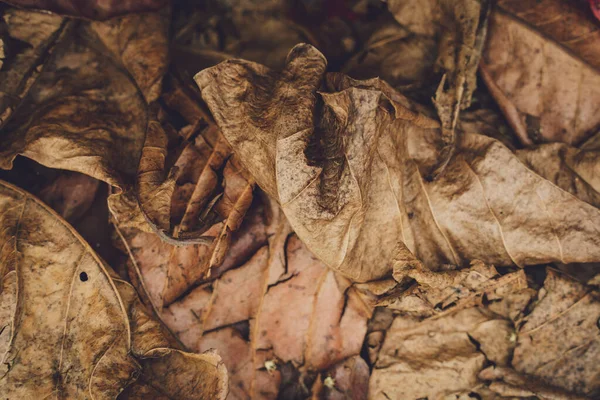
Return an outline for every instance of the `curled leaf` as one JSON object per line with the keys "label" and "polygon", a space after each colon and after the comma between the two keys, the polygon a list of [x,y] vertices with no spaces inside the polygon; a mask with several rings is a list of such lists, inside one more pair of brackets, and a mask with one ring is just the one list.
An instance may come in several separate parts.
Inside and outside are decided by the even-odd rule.
{"label": "curled leaf", "polygon": [[307,45],[299,45],[290,52],[285,69],[279,73],[250,62],[231,60],[197,74],[196,81],[222,132],[261,187],[279,202],[296,233],[325,264],[353,280],[363,282],[388,276],[393,271],[416,266],[420,259],[428,269],[438,270],[444,264],[463,266],[470,260],[478,259],[488,264],[521,266],[554,261],[569,262],[590,262],[600,259],[599,225],[600,211],[527,168],[512,152],[497,140],[475,133],[464,134],[457,143],[456,152],[443,172],[435,180],[428,174],[444,152],[445,144],[440,124],[418,112],[409,100],[379,80],[356,81],[339,74],[324,74],[325,60],[317,50]]}
{"label": "curled leaf", "polygon": [[[10,169],[16,155],[23,155],[49,167],[81,172],[120,188],[133,183],[148,124],[147,103],[159,88],[166,63],[166,23],[163,17],[148,16],[145,20],[137,16],[126,17],[104,24],[91,22],[61,21],[60,17],[40,17],[34,12],[8,9],[6,21],[9,27],[15,25],[15,35],[26,41],[28,33],[42,44],[34,44],[33,56],[26,51],[12,56],[36,71],[25,75],[26,91],[22,85],[7,92],[12,95],[23,96],[4,124],[0,133],[3,139],[0,148],[0,167]],[[54,34],[47,38],[35,36],[38,28],[33,22],[40,19],[53,29],[60,29],[61,34]],[[152,26],[152,31],[143,37],[132,35],[131,26],[141,31]],[[144,69],[140,57],[160,61],[151,68]],[[23,68],[13,71],[20,74]],[[4,63],[11,68],[11,63]]]}

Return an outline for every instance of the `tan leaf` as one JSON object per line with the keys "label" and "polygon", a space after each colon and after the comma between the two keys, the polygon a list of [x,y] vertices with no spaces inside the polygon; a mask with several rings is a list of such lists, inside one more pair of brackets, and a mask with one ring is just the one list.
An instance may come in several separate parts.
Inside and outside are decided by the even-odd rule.
{"label": "tan leaf", "polygon": [[512,363],[517,371],[535,376],[550,384],[576,393],[594,398],[600,393],[600,367],[597,362],[600,350],[600,328],[598,324],[600,317],[600,303],[597,292],[549,268],[544,287],[540,291],[534,308],[518,331],[517,345]]}
{"label": "tan leaf", "polygon": [[0,185],[0,207],[2,211],[2,250],[0,261],[2,284],[0,299],[2,372],[0,380],[0,390],[4,398],[15,399],[46,397],[92,399],[111,399],[116,397],[124,387],[135,380],[140,371],[149,378],[158,369],[176,366],[190,377],[190,382],[171,380],[168,375],[154,382],[177,393],[189,392],[189,384],[198,384],[193,398],[225,398],[226,373],[215,354],[189,355],[171,347],[171,343],[160,325],[144,310],[131,285],[115,279],[113,273],[71,227],[40,201],[19,189],[3,182]]}
{"label": "tan leaf", "polygon": [[495,98],[514,131],[524,145],[552,141],[561,141],[568,144],[577,145],[597,131],[600,124],[600,116],[597,111],[600,99],[600,25],[582,3],[557,0],[526,0],[522,1],[500,0],[491,16],[488,36],[481,67],[482,76],[490,92]]}
{"label": "tan leaf", "polygon": [[530,170],[506,147],[494,139],[474,133],[461,135],[454,155],[442,174],[434,179],[426,174],[438,161],[445,145],[439,123],[415,111],[409,100],[379,80],[356,81],[339,74],[324,74],[325,60],[317,50],[307,45],[299,45],[290,52],[286,68],[277,74],[258,64],[237,60],[227,61],[195,76],[202,94],[223,133],[261,188],[278,200],[296,233],[326,265],[353,280],[362,282],[389,276],[393,268],[400,271],[421,261],[430,269],[436,270],[445,264],[463,266],[470,260],[478,259],[497,266],[538,264],[546,262],[591,262],[600,259],[600,211]]}
{"label": "tan leaf", "polygon": [[589,398],[571,393],[544,383],[529,376],[520,374],[509,368],[491,366],[480,372],[479,378],[486,381],[492,381],[488,388],[500,395],[502,399],[508,397],[515,398],[534,397],[543,400],[584,400]]}
{"label": "tan leaf", "polygon": [[486,359],[496,362],[505,362],[510,356],[514,343],[510,340],[512,325],[484,309],[475,307],[460,310],[447,314],[440,318],[431,318],[421,322],[410,317],[397,316],[388,330],[370,379],[369,399],[417,399],[421,398],[438,399],[454,398],[445,396],[464,391],[469,391],[478,385],[478,374],[486,366]]}

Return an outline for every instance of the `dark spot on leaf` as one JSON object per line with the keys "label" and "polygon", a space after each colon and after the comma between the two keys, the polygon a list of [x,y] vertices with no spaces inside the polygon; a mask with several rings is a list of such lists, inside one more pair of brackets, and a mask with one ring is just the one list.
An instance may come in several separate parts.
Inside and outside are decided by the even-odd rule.
{"label": "dark spot on leaf", "polygon": [[82,282],[86,282],[88,280],[88,276],[86,272],[81,272],[79,276],[79,277]]}

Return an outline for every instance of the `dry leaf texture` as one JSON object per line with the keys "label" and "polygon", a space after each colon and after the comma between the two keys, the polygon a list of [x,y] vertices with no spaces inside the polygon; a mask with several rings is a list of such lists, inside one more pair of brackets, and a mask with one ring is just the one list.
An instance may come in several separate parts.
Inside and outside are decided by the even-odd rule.
{"label": "dry leaf texture", "polygon": [[[0,201],[2,210],[2,289],[0,303],[2,374],[0,387],[4,398],[19,399],[40,397],[113,399],[141,373],[152,381],[153,387],[171,388],[174,393],[193,393],[192,398],[225,398],[227,378],[223,365],[214,354],[192,355],[174,349],[161,327],[144,309],[130,284],[115,279],[112,272],[70,226],[37,199],[9,184],[1,183]],[[161,379],[150,379],[155,375],[160,375],[160,368],[184,371],[190,378],[189,382],[174,381],[162,373]]]}
{"label": "dry leaf texture", "polygon": [[[9,64],[5,73],[10,82],[21,82],[13,88],[9,82],[5,91],[10,99],[3,107],[2,143],[0,147],[0,166],[9,170],[18,153],[47,166],[80,172],[118,187],[133,183],[146,133],[148,121],[146,102],[156,98],[167,61],[166,31],[168,22],[162,14],[125,16],[104,24],[64,20],[56,16],[27,11],[7,9],[4,16],[10,37],[30,43],[31,47],[18,54],[16,64]],[[136,31],[146,31],[147,35],[135,35]],[[148,62],[152,64],[151,69],[143,65]],[[15,74],[18,78],[13,81],[10,74]],[[17,42],[8,40],[8,46]]]}
{"label": "dry leaf texture", "polygon": [[600,126],[600,116],[597,105],[600,101],[600,22],[594,19],[586,8],[575,2],[556,0],[527,0],[523,1],[501,0],[490,17],[488,38],[483,57],[481,70],[483,78],[521,142],[526,145],[543,142],[560,141],[570,144],[579,144],[597,131]]}
{"label": "dry leaf texture", "polygon": [[588,262],[600,259],[599,210],[558,187],[526,167],[512,152],[497,140],[474,133],[461,135],[454,155],[441,175],[434,179],[426,173],[436,164],[445,144],[439,123],[415,111],[410,101],[379,80],[356,81],[339,74],[324,74],[326,64],[322,55],[310,45],[299,45],[290,52],[286,66],[280,73],[257,64],[236,60],[226,61],[197,75],[197,83],[221,130],[261,188],[278,200],[296,233],[325,264],[355,281],[366,281],[388,276],[394,267],[398,270],[416,263],[415,256],[433,270],[445,264],[463,265],[469,260],[478,259],[493,265],[527,265],[554,261],[569,262]]}
{"label": "dry leaf texture", "polygon": [[102,20],[124,14],[146,11],[151,11],[159,9],[168,4],[168,0],[102,0],[79,1],[75,0],[5,0],[3,1],[16,7],[50,11],[54,13],[84,18]]}
{"label": "dry leaf texture", "polygon": [[[337,368],[345,368],[340,365],[348,357],[359,355],[366,328],[366,322],[370,311],[348,280],[330,270],[307,250],[290,228],[278,207],[271,208],[259,202],[250,212],[241,229],[234,238],[231,249],[222,266],[214,270],[210,279],[187,285],[183,294],[173,302],[158,311],[166,324],[189,349],[200,352],[215,347],[222,357],[230,375],[230,399],[270,399],[308,396],[313,383],[322,381]],[[157,246],[149,241],[150,237],[138,237],[132,242],[137,247],[131,249],[138,280],[153,302],[160,304],[165,278],[163,267],[156,259]],[[360,377],[340,377],[340,389],[350,393],[366,384],[365,372],[361,370]],[[189,252],[188,262],[179,266],[183,275],[194,274],[194,270],[202,258],[202,254]]]}

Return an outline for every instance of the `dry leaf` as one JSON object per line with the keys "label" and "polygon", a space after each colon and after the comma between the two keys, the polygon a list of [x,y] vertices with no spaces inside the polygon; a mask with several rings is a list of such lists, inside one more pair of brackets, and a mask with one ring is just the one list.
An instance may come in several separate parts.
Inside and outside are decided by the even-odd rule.
{"label": "dry leaf", "polygon": [[585,400],[589,397],[580,396],[546,384],[529,376],[519,374],[510,368],[490,366],[482,371],[479,375],[480,380],[491,381],[489,389],[499,394],[503,398],[510,397],[519,399],[532,397],[543,400]]}
{"label": "dry leaf", "polygon": [[510,338],[514,329],[511,323],[498,317],[486,310],[474,307],[447,314],[440,318],[432,318],[421,322],[410,317],[397,316],[388,330],[370,379],[369,399],[437,399],[456,398],[447,396],[465,391],[469,392],[478,386],[478,375],[488,361],[502,365],[507,362],[515,344]]}
{"label": "dry leaf", "polygon": [[[135,15],[106,23],[110,34],[100,29],[99,23],[85,23],[74,21],[60,22],[63,32],[44,40],[42,45],[35,46],[34,55],[39,51],[43,60],[22,53],[30,68],[41,68],[41,72],[26,76],[29,88],[25,96],[23,90],[12,90],[8,93],[24,97],[3,127],[3,139],[0,148],[0,167],[10,169],[15,158],[19,153],[47,166],[80,172],[118,187],[133,183],[147,127],[147,107],[145,97],[149,100],[158,89],[164,67],[148,69],[147,76],[138,71],[139,63],[131,60],[136,58],[158,57],[164,66],[166,62],[166,44],[165,39],[167,23],[164,19],[151,17],[141,18]],[[41,18],[37,13],[10,9],[4,15],[9,27],[14,21],[20,33],[16,37],[35,36],[40,25],[30,24]],[[132,37],[127,21],[137,24],[138,29],[146,24],[152,28],[150,37]],[[98,33],[105,34],[106,47],[99,38]],[[123,46],[116,46],[120,39],[128,42]],[[59,17],[52,17],[53,29]],[[123,64],[132,71],[123,70]],[[49,47],[53,51],[47,56]]]}
{"label": "dry leaf", "polygon": [[594,398],[600,395],[600,366],[597,362],[600,356],[600,327],[598,323],[600,316],[600,304],[598,293],[578,282],[549,269],[543,288],[539,293],[535,306],[518,331],[517,345],[512,363],[517,371],[537,377],[549,384],[583,395]]}
{"label": "dry leaf", "polygon": [[294,230],[312,251],[331,268],[356,281],[367,281],[388,276],[394,267],[399,271],[422,260],[427,267],[434,270],[445,264],[462,266],[475,259],[498,266],[515,264],[519,266],[555,261],[568,262],[591,262],[600,259],[599,225],[600,211],[559,188],[523,165],[509,149],[494,139],[477,134],[462,134],[453,158],[436,180],[426,174],[436,164],[445,145],[439,123],[416,112],[410,101],[379,80],[355,81],[338,74],[324,74],[325,60],[317,50],[308,45],[299,45],[290,52],[286,68],[278,74],[251,62],[231,60],[199,73],[196,78],[203,96],[223,133],[261,188],[279,201]]}
{"label": "dry leaf", "polygon": [[[188,285],[182,295],[174,302],[159,309],[160,316],[166,324],[190,350],[201,352],[214,347],[218,350],[230,374],[231,399],[265,398],[270,399],[304,395],[308,396],[319,372],[325,372],[348,357],[359,355],[362,344],[369,311],[358,294],[351,290],[351,282],[328,269],[314,257],[291,231],[280,210],[263,206],[259,203],[251,210],[240,231],[235,234],[231,249],[222,266],[214,270],[210,280]],[[130,248],[141,285],[155,304],[161,300],[165,279],[164,270],[156,256],[165,253],[157,246],[147,242],[137,248]],[[193,274],[197,264],[189,262],[179,267],[183,275]],[[202,254],[192,253],[190,260],[203,261]],[[140,237],[131,242],[141,244]]]}
{"label": "dry leaf", "polygon": [[3,397],[16,399],[44,397],[113,399],[141,373],[149,378],[156,369],[178,367],[192,378],[188,382],[174,381],[165,376],[163,380],[153,380],[157,387],[170,388],[175,393],[189,392],[189,385],[194,385],[194,398],[225,398],[227,379],[224,368],[215,354],[189,355],[171,347],[171,343],[159,324],[146,313],[130,285],[115,279],[112,272],[71,227],[40,201],[17,188],[5,183],[0,183],[0,201],[3,228],[1,262],[2,290],[0,294],[0,346],[3,355],[0,387]]}
{"label": "dry leaf", "polygon": [[2,0],[16,7],[50,11],[55,13],[78,17],[101,20],[124,14],[145,11],[157,10],[165,6],[169,0],[113,0],[105,1],[96,0],[83,2],[74,0]]}
{"label": "dry leaf", "polygon": [[[401,282],[411,278],[418,282],[399,295],[392,295],[377,304],[406,314],[422,317],[429,317],[439,313],[451,311],[501,301],[507,294],[513,294],[510,299],[506,299],[500,304],[490,304],[489,308],[498,314],[513,320],[521,319],[520,311],[524,309],[536,292],[528,288],[525,272],[521,270],[500,276],[494,267],[475,260],[469,268],[459,270],[451,269],[434,272],[419,267],[407,270],[395,271],[394,278]],[[520,292],[521,296],[514,296],[513,292]],[[513,304],[506,304],[510,300]]]}
{"label": "dry leaf", "polygon": [[600,115],[597,111],[600,100],[600,23],[592,17],[587,9],[582,10],[578,2],[555,0],[526,0],[522,1],[500,0],[490,18],[488,38],[481,65],[482,76],[490,92],[495,98],[511,126],[523,144],[528,145],[541,142],[561,141],[575,146],[597,131],[600,125]]}
{"label": "dry leaf", "polygon": [[45,203],[56,211],[63,218],[71,223],[80,218],[89,210],[95,198],[100,185],[99,181],[86,175],[74,172],[66,171],[55,180],[41,190],[39,196]]}
{"label": "dry leaf", "polygon": [[[184,143],[184,147],[168,173],[166,162],[169,153],[167,133],[158,121],[151,121],[142,154],[135,191],[111,199],[111,210],[122,240],[126,242],[135,264],[139,269],[132,279],[144,279],[146,268],[155,271],[152,275],[151,302],[158,308],[168,305],[222,264],[232,239],[232,233],[239,229],[253,198],[253,181],[239,164],[221,134],[213,127],[209,127],[189,141]],[[161,275],[160,279],[155,279],[155,272]]]}

